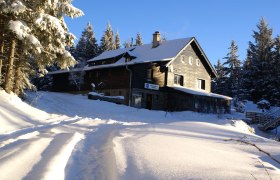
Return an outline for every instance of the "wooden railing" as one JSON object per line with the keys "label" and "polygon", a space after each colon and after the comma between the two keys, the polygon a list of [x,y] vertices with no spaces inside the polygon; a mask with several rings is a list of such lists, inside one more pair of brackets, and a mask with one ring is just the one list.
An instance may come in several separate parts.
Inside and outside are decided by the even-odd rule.
{"label": "wooden railing", "polygon": [[272,130],[280,126],[280,110],[278,107],[277,109],[273,109],[264,113],[254,112],[246,112],[246,118],[250,118],[251,119],[251,123],[254,123],[259,124],[259,128],[264,131]]}

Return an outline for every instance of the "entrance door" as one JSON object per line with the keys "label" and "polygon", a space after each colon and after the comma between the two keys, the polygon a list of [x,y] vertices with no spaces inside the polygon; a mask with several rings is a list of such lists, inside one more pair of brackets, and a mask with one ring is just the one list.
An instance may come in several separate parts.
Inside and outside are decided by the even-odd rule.
{"label": "entrance door", "polygon": [[152,94],[147,94],[146,97],[146,109],[152,110],[150,109],[152,109]]}
{"label": "entrance door", "polygon": [[133,94],[132,98],[133,100],[133,106],[137,108],[141,108],[142,106],[142,102],[141,104],[142,99],[142,95],[140,94]]}

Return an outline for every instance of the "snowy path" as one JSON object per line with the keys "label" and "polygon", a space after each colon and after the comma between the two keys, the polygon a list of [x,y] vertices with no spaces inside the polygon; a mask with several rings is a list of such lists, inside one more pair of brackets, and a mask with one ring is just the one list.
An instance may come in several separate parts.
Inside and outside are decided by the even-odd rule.
{"label": "snowy path", "polygon": [[[70,156],[75,146],[83,137],[83,130],[80,134],[76,129],[70,129],[68,126],[78,121],[81,118],[74,118],[47,125],[43,125],[36,127],[23,129],[10,133],[5,134],[1,136],[0,153],[0,179],[21,179],[25,177],[25,179],[64,179],[64,170]],[[16,173],[13,173],[15,169],[17,169]],[[63,130],[67,128],[67,131]]]}
{"label": "snowy path", "polygon": [[[40,92],[38,97],[32,95],[35,99],[32,103],[38,110],[23,103],[16,99],[0,97],[0,107],[0,117],[4,120],[0,127],[5,127],[0,130],[0,179],[35,179],[99,179],[182,179],[270,179],[280,179],[280,166],[265,155],[259,152],[255,148],[233,142],[224,142],[225,138],[243,139],[255,143],[275,157],[280,159],[280,143],[263,138],[250,133],[244,127],[240,129],[230,125],[229,120],[219,118],[215,115],[209,115],[185,112],[167,114],[161,111],[140,110],[104,102],[88,100],[85,96],[55,93]],[[9,119],[16,123],[12,126]]]}

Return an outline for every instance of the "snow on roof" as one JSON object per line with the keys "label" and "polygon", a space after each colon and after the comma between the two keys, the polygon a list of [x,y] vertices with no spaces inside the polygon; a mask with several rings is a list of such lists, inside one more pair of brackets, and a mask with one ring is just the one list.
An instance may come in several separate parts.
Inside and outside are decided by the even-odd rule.
{"label": "snow on roof", "polygon": [[[140,46],[136,46],[127,48],[119,49],[108,51],[103,52],[103,53],[96,57],[87,61],[88,62],[92,62],[96,61],[103,60],[119,56],[124,54],[127,53],[131,56],[136,57],[129,62],[125,62],[125,58],[124,57],[120,58],[117,62],[111,64],[107,64],[92,66],[85,66],[83,70],[88,71],[88,70],[104,68],[108,68],[135,64],[148,62],[163,61],[169,61],[173,58],[175,58],[178,53],[189,43],[190,43],[193,38],[193,37],[189,38],[184,38],[172,40],[164,41],[158,46],[154,48],[152,48],[152,44],[147,44]],[[68,71],[63,70],[61,71],[57,71],[49,73],[50,74],[56,74],[70,72]],[[81,69],[80,69],[76,71],[81,71]]]}
{"label": "snow on roof", "polygon": [[101,60],[115,57],[125,53],[126,52],[136,47],[130,47],[128,48],[119,49],[108,51],[106,51],[101,54],[100,55],[89,60],[87,61],[89,62]]}
{"label": "snow on roof", "polygon": [[219,98],[223,99],[232,100],[232,98],[227,96],[222,95],[209,92],[208,92],[201,90],[188,88],[180,86],[176,86],[174,87],[170,87],[172,88],[186,93],[195,95],[204,96]]}
{"label": "snow on roof", "polygon": [[79,72],[84,70],[84,68],[76,68],[72,69],[66,69],[58,70],[50,72],[47,73],[51,75],[52,74],[70,73],[71,72]]}
{"label": "snow on roof", "polygon": [[170,60],[176,56],[193,38],[181,38],[183,39],[178,39],[166,41],[161,42],[161,43],[158,47],[152,48],[152,44],[146,44],[141,46],[137,46],[128,48],[120,49],[109,51],[107,51],[98,56],[94,58],[89,60],[88,62],[91,62],[106,59],[115,57],[125,53],[126,52],[135,57],[137,57],[130,62],[136,63],[151,62],[155,61]]}

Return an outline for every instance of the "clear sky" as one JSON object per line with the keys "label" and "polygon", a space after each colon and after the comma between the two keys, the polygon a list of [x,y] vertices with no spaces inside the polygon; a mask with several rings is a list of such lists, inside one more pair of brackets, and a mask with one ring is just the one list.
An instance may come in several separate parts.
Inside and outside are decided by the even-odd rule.
{"label": "clear sky", "polygon": [[66,18],[66,22],[70,31],[79,37],[89,21],[93,26],[97,40],[99,41],[109,21],[114,31],[119,31],[122,43],[132,37],[135,39],[137,32],[141,33],[144,43],[150,43],[152,39],[152,34],[157,30],[168,39],[166,40],[195,36],[205,52],[207,56],[214,65],[219,57],[224,62],[222,58],[226,56],[231,40],[234,39],[239,47],[239,56],[241,60],[245,60],[248,42],[253,40],[252,38],[253,30],[256,30],[256,25],[263,16],[266,19],[270,27],[272,27],[274,36],[280,33],[280,0],[140,0],[136,1],[130,0],[74,0],[73,4],[84,12],[85,16],[75,19]]}

